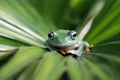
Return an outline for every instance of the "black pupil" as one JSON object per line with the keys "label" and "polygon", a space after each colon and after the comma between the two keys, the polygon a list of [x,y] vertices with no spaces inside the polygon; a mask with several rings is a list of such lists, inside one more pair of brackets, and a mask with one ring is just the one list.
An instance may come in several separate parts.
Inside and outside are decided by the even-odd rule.
{"label": "black pupil", "polygon": [[73,35],[73,37],[76,37],[77,36],[75,32]]}
{"label": "black pupil", "polygon": [[52,32],[48,34],[48,36],[51,40],[54,36],[54,33]]}

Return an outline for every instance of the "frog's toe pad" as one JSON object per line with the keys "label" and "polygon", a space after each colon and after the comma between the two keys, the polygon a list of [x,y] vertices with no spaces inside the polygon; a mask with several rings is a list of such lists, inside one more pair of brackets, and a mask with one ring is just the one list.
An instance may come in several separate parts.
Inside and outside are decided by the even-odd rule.
{"label": "frog's toe pad", "polygon": [[90,45],[89,48],[90,49],[94,47],[94,45]]}
{"label": "frog's toe pad", "polygon": [[92,51],[88,48],[87,48],[83,51],[87,53],[91,52]]}

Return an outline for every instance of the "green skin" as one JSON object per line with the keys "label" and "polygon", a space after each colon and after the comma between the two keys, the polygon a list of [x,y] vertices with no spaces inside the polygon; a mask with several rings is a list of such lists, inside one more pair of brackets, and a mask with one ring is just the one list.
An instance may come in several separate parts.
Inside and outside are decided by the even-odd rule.
{"label": "green skin", "polygon": [[85,41],[78,41],[76,36],[75,39],[72,39],[70,33],[72,31],[66,30],[57,30],[59,31],[55,31],[54,34],[54,38],[52,39],[47,39],[45,43],[45,45],[48,49],[52,51],[53,50],[61,51],[63,49],[64,51],[64,49],[68,51],[70,52],[68,53],[74,54],[80,56],[81,56],[83,52],[83,48],[89,48],[89,44]]}

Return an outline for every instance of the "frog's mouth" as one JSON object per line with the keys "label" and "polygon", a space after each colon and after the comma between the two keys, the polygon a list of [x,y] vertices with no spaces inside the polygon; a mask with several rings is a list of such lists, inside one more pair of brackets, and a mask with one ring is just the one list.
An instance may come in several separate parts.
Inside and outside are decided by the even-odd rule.
{"label": "frog's mouth", "polygon": [[64,55],[67,54],[71,53],[71,50],[76,50],[80,47],[79,46],[78,44],[72,44],[74,45],[64,46],[54,46],[54,50],[55,49]]}
{"label": "frog's mouth", "polygon": [[78,44],[71,44],[73,45],[65,46],[53,46],[55,49],[60,50],[73,50],[73,49],[77,50],[79,46]]}

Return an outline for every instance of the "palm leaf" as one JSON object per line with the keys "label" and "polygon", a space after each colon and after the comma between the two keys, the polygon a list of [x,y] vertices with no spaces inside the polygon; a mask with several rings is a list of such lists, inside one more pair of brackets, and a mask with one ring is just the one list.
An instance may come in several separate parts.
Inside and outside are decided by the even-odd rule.
{"label": "palm leaf", "polygon": [[[31,47],[21,47],[19,51],[17,52],[15,56],[13,56],[13,58],[9,61],[8,62],[6,65],[2,66],[2,68],[0,70],[1,75],[0,73],[0,79],[6,79],[14,75],[20,71],[20,70],[24,69],[27,65],[31,63],[31,61],[35,60],[39,58],[40,58],[40,57],[44,51],[41,49],[37,47],[33,47],[35,46]],[[25,52],[28,51],[27,53]],[[15,69],[16,68],[18,69]]]}
{"label": "palm leaf", "polygon": [[[112,4],[114,6],[109,5],[111,4],[109,3],[106,2],[107,7],[105,5],[105,9],[108,8],[111,8],[105,13],[101,13],[104,15],[98,15],[98,22],[96,19],[96,21],[93,25],[94,29],[93,29],[88,33],[90,34],[92,34],[88,36],[87,35],[86,40],[94,44],[100,43],[100,42],[104,41],[104,40],[109,38],[118,34],[120,30],[119,27],[119,22],[118,24],[119,19],[119,15],[120,11],[119,9],[120,5],[119,7],[120,2],[118,1],[114,1]],[[103,18],[99,16],[101,16],[106,16]],[[100,12],[104,12],[104,8],[103,11]],[[114,29],[113,27],[114,25]],[[101,33],[102,31],[102,35]],[[93,38],[94,36],[94,40]],[[112,0],[111,1],[112,3]],[[110,28],[107,28],[108,27]]]}

